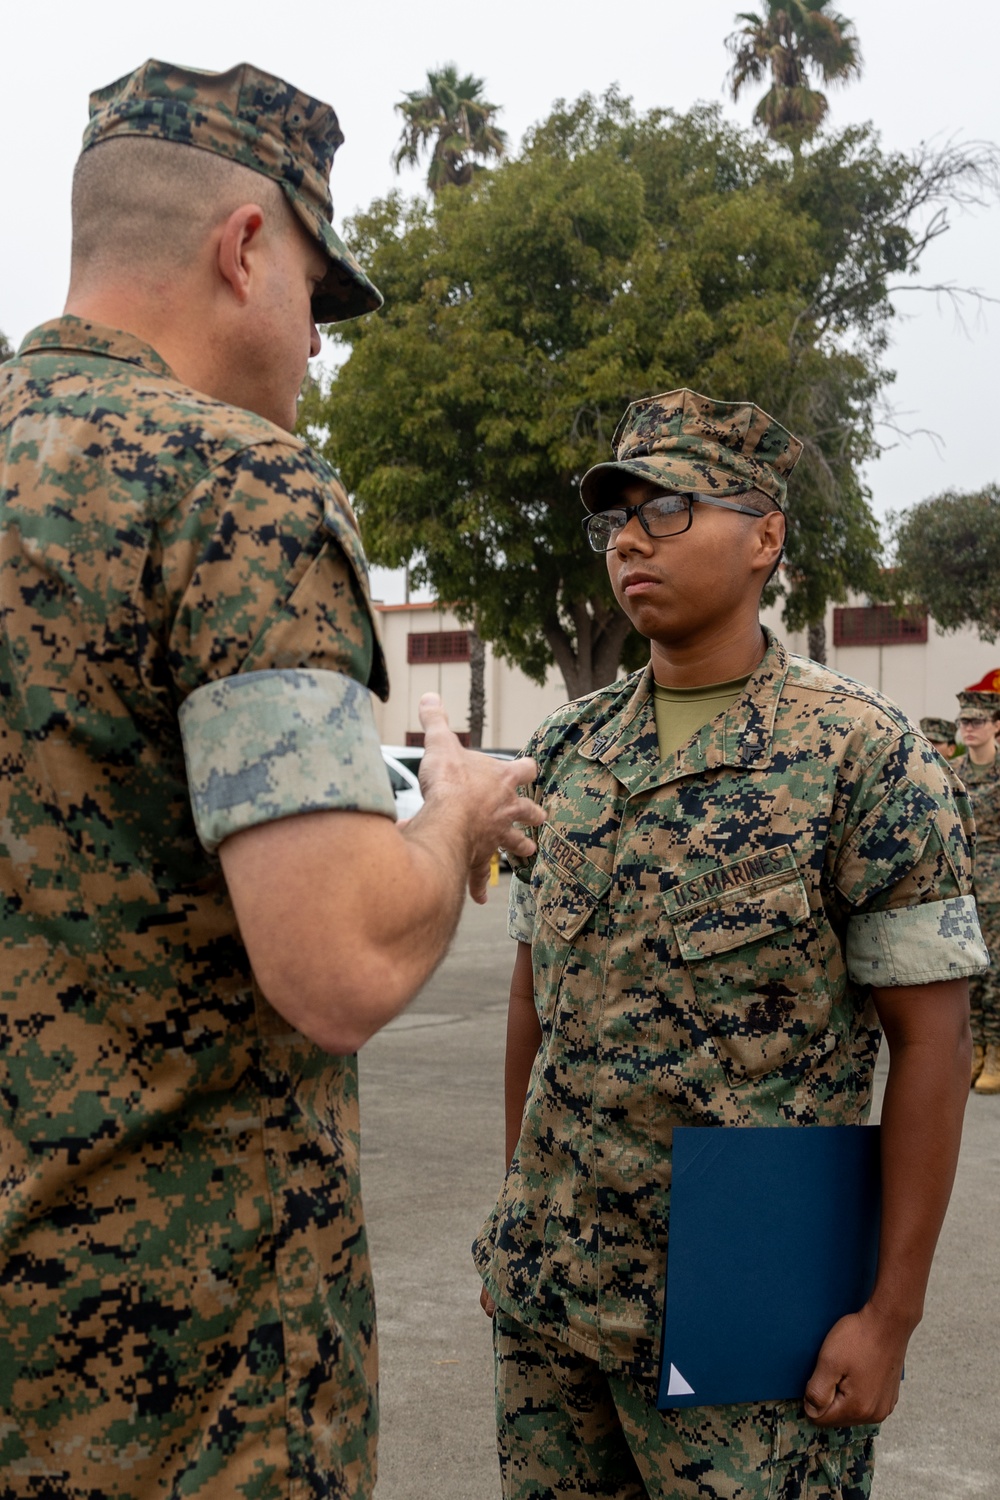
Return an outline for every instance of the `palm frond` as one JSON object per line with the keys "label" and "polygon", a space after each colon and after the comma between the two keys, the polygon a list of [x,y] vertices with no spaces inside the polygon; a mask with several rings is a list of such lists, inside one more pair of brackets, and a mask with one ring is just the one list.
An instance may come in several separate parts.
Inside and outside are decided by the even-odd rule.
{"label": "palm frond", "polygon": [[734,60],[727,77],[734,100],[752,83],[760,83],[770,75],[771,87],[756,106],[754,119],[775,138],[808,137],[819,127],[829,108],[824,94],[810,86],[810,74],[827,84],[842,83],[861,75],[862,61],[859,41],[852,19],[828,8],[830,0],[767,0],[764,13],[742,12],[735,17],[742,25],[725,40]]}
{"label": "palm frond", "polygon": [[404,127],[392,161],[397,171],[405,164],[415,164],[420,154],[433,139],[428,168],[427,187],[434,194],[446,185],[466,185],[486,160],[502,158],[506,150],[508,136],[493,123],[499,107],[481,97],[485,82],[471,74],[460,77],[454,62],[434,70],[428,70],[426,88],[407,92],[395,107],[404,119]]}

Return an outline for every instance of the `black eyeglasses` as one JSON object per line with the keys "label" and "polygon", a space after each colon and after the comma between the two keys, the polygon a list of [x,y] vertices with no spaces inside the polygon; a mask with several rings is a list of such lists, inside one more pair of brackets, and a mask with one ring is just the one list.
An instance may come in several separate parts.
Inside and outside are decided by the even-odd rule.
{"label": "black eyeglasses", "polygon": [[991,721],[986,717],[970,717],[960,716],[957,722],[960,725],[968,727],[983,727]]}
{"label": "black eyeglasses", "polygon": [[682,534],[691,527],[694,503],[717,507],[760,518],[763,512],[719,498],[693,493],[670,493],[653,496],[637,505],[616,507],[587,516],[581,521],[592,549],[600,553],[613,549],[621,532],[633,516],[637,517],[642,527],[649,536],[659,538]]}

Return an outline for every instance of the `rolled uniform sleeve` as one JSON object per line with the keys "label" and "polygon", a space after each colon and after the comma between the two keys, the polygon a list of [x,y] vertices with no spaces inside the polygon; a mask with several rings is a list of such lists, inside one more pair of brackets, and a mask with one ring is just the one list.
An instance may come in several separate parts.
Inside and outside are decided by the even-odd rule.
{"label": "rolled uniform sleeve", "polygon": [[203,845],[211,852],[231,833],[296,813],[336,809],[369,812],[395,817],[394,795],[387,779],[367,689],[343,674],[298,669],[255,672],[224,679],[195,691],[181,708],[180,721],[196,826]]}
{"label": "rolled uniform sleeve", "polygon": [[846,957],[848,972],[856,983],[884,987],[924,984],[965,977],[981,972],[989,963],[972,896],[971,851],[974,827],[967,796],[959,781],[919,737],[908,733],[878,752],[862,773],[835,869],[836,888],[848,906]]}
{"label": "rolled uniform sleeve", "polygon": [[174,512],[164,517],[143,592],[149,606],[150,638],[166,642],[166,662],[179,717],[195,823],[201,843],[211,851],[232,832],[299,812],[341,808],[395,815],[394,801],[379,746],[371,693],[387,694],[384,661],[367,590],[367,568],[357,528],[345,496],[328,467],[296,439],[250,444],[211,469]]}
{"label": "rolled uniform sleeve", "polygon": [[533,940],[535,923],[536,905],[533,892],[528,882],[515,874],[511,881],[508,904],[508,933],[512,939],[530,944]]}

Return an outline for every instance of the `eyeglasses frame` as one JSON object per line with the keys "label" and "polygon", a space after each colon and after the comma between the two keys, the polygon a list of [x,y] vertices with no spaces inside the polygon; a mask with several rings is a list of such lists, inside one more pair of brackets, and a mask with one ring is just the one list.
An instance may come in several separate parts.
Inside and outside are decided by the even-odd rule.
{"label": "eyeglasses frame", "polygon": [[[608,547],[595,548],[588,528],[595,517],[606,514],[612,510],[619,513],[624,513],[625,519],[619,531],[624,530],[633,516],[637,517],[643,530],[654,540],[664,540],[670,537],[683,535],[692,527],[694,502],[761,518],[765,512],[716,497],[703,495],[696,492],[673,492],[665,491],[658,495],[651,496],[637,505],[621,505],[609,507],[607,511],[592,512],[581,520],[591,549],[600,554],[605,554],[615,548],[617,542],[611,542]],[[687,501],[687,522],[681,529],[658,537],[651,530],[642,513],[645,506],[663,496],[678,497]]]}

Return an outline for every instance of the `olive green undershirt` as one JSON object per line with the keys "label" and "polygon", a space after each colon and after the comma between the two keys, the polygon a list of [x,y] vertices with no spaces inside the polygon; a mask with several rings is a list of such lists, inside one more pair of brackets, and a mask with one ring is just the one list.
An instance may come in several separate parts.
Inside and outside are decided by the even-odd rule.
{"label": "olive green undershirt", "polygon": [[695,736],[702,727],[719,715],[725,713],[742,693],[750,675],[731,681],[685,689],[675,689],[653,682],[654,711],[661,759],[665,760]]}

